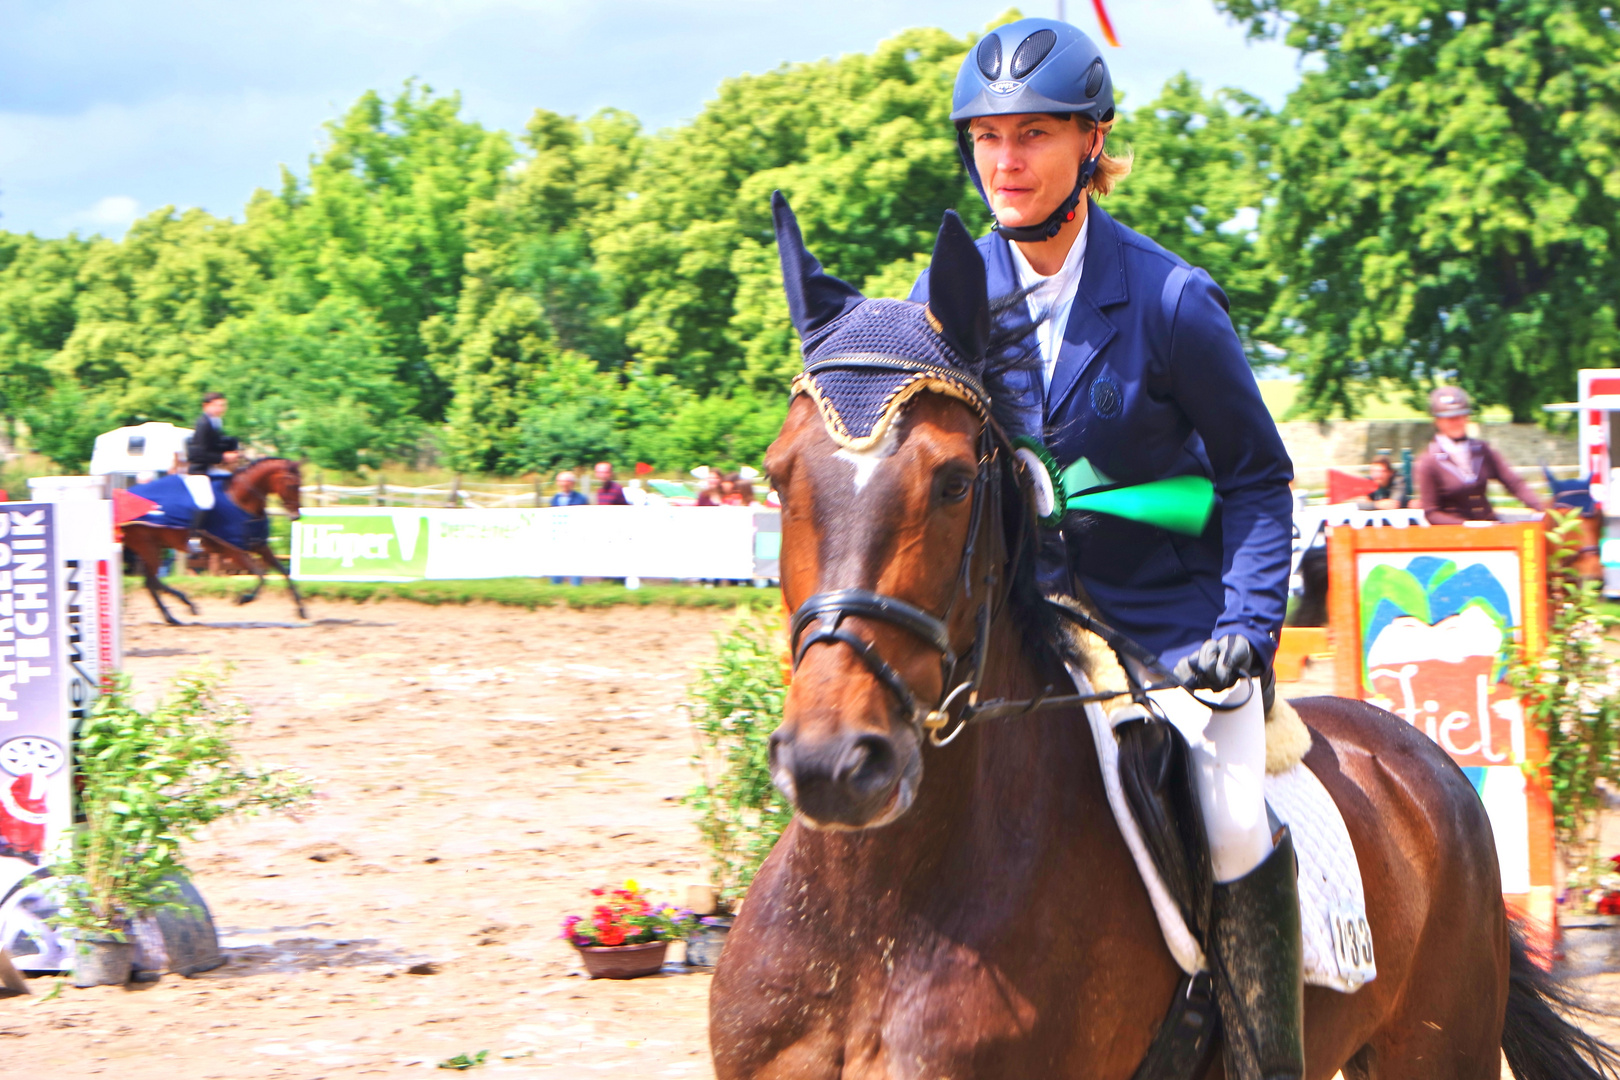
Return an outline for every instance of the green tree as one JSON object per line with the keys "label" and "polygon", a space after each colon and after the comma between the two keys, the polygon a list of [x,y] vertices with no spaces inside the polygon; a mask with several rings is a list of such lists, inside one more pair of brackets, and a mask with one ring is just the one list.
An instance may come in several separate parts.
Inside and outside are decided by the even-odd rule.
{"label": "green tree", "polygon": [[[944,209],[978,205],[957,159],[948,115],[951,83],[969,42],[935,30],[913,30],[883,42],[873,53],[785,67],[764,75],[726,80],[718,96],[690,125],[648,141],[631,190],[591,227],[599,269],[621,306],[626,345],[650,372],[671,374],[687,389],[704,396],[746,384],[784,391],[788,362],[771,296],[776,272],[768,195],[779,187],[791,196],[810,244],[832,271],[857,283],[897,260],[930,247]],[[777,344],[750,356],[748,333],[764,327],[777,335]]]}
{"label": "green tree", "polygon": [[422,434],[422,422],[413,414],[414,388],[396,378],[400,360],[386,352],[388,338],[372,315],[350,298],[328,297],[307,313],[292,316],[267,305],[245,317],[225,322],[203,340],[190,378],[196,388],[210,387],[225,392],[232,401],[231,428],[256,443],[286,456],[308,459],[325,468],[351,472],[363,465],[374,467],[410,453]]}
{"label": "green tree", "polygon": [[90,244],[74,236],[61,240],[40,240],[33,236],[0,232],[0,416],[12,420],[50,387],[49,361],[68,339],[76,323],[75,302],[80,288],[78,277]]}
{"label": "green tree", "polygon": [[1454,377],[1483,403],[1507,405],[1519,422],[1534,418],[1541,403],[1571,395],[1577,368],[1612,365],[1620,342],[1616,319],[1620,288],[1614,253],[1620,245],[1620,26],[1603,0],[1516,0],[1437,4],[1411,0],[1226,0],[1225,8],[1262,34],[1284,27],[1287,39],[1319,65],[1289,98],[1277,144],[1275,202],[1262,218],[1263,246],[1281,288],[1266,329],[1305,378],[1305,398],[1316,413],[1355,412],[1362,389],[1377,377],[1401,380],[1418,392],[1433,382]]}
{"label": "green tree", "polygon": [[98,435],[121,426],[128,418],[118,413],[115,406],[104,397],[90,394],[71,380],[60,380],[33,405],[23,408],[21,417],[28,426],[32,447],[55,463],[64,473],[77,474],[86,470]]}
{"label": "green tree", "polygon": [[1276,293],[1272,276],[1258,249],[1257,224],[1268,186],[1277,120],[1260,100],[1236,90],[1220,90],[1206,96],[1198,82],[1182,73],[1172,77],[1155,100],[1122,116],[1109,140],[1115,153],[1122,143],[1134,154],[1133,170],[1104,201],[1108,213],[1190,262],[1207,270],[1228,295],[1234,324],[1252,355],[1258,347],[1253,335],[1267,315]]}
{"label": "green tree", "polygon": [[508,137],[460,118],[460,96],[435,96],[430,88],[409,84],[391,104],[369,91],[339,120],[326,125],[329,145],[311,164],[307,182],[284,173],[281,193],[258,192],[249,207],[248,225],[254,250],[274,270],[277,304],[293,314],[309,311],[326,295],[348,297],[369,310],[386,336],[386,352],[399,360],[398,376],[414,393],[419,414],[430,421],[442,418],[449,399],[448,379],[430,363],[421,328],[428,320],[452,315],[456,310],[469,249],[467,209],[477,201],[493,199],[516,155]]}

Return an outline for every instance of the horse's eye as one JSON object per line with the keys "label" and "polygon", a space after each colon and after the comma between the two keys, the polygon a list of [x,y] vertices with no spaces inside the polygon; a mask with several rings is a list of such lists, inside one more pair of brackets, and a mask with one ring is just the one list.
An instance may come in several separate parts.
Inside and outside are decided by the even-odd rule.
{"label": "horse's eye", "polygon": [[947,478],[943,483],[940,490],[941,497],[945,500],[954,502],[963,499],[968,493],[970,486],[969,480],[965,477],[958,475]]}

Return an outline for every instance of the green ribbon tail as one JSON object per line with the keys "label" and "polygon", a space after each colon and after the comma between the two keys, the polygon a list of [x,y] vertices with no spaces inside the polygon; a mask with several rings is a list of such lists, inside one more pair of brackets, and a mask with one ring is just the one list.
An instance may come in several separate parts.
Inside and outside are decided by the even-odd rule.
{"label": "green ribbon tail", "polygon": [[1067,509],[1095,512],[1149,524],[1185,535],[1198,536],[1204,531],[1214,507],[1214,486],[1207,477],[1189,475],[1168,478],[1143,484],[1098,491],[1082,492],[1069,498],[1066,504]]}

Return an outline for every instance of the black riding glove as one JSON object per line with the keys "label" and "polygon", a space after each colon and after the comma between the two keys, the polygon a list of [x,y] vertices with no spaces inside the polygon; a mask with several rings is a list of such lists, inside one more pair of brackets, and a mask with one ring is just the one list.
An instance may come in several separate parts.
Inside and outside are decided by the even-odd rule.
{"label": "black riding glove", "polygon": [[1224,690],[1236,684],[1241,678],[1264,676],[1268,665],[1246,637],[1236,634],[1229,635],[1205,641],[1196,651],[1179,661],[1174,670],[1175,677],[1189,688],[1217,691]]}

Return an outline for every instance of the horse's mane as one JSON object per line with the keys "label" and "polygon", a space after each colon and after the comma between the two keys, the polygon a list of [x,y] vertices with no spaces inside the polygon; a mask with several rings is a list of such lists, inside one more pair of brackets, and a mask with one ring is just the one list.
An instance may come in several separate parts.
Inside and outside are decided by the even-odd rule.
{"label": "horse's mane", "polygon": [[280,456],[267,456],[254,459],[243,465],[237,470],[237,474],[246,473],[254,469],[264,467],[276,463],[283,463],[289,466],[293,471],[300,471],[298,463],[290,459]]}
{"label": "horse's mane", "polygon": [[[1033,493],[1021,485],[1015,463],[1003,452],[1001,462],[1003,531],[1007,541],[1009,564],[1014,568],[1007,602],[1028,652],[1054,664],[1076,659],[1072,637],[1066,625],[1046,601],[1036,573],[1041,537],[1033,502]],[[1034,332],[1047,315],[1031,318],[1026,301],[1034,286],[991,299],[990,306],[991,331],[985,355],[962,365],[978,378],[990,396],[990,422],[1005,444],[1007,429],[1016,429],[1016,391],[1009,375],[1041,366],[1041,359]]]}

